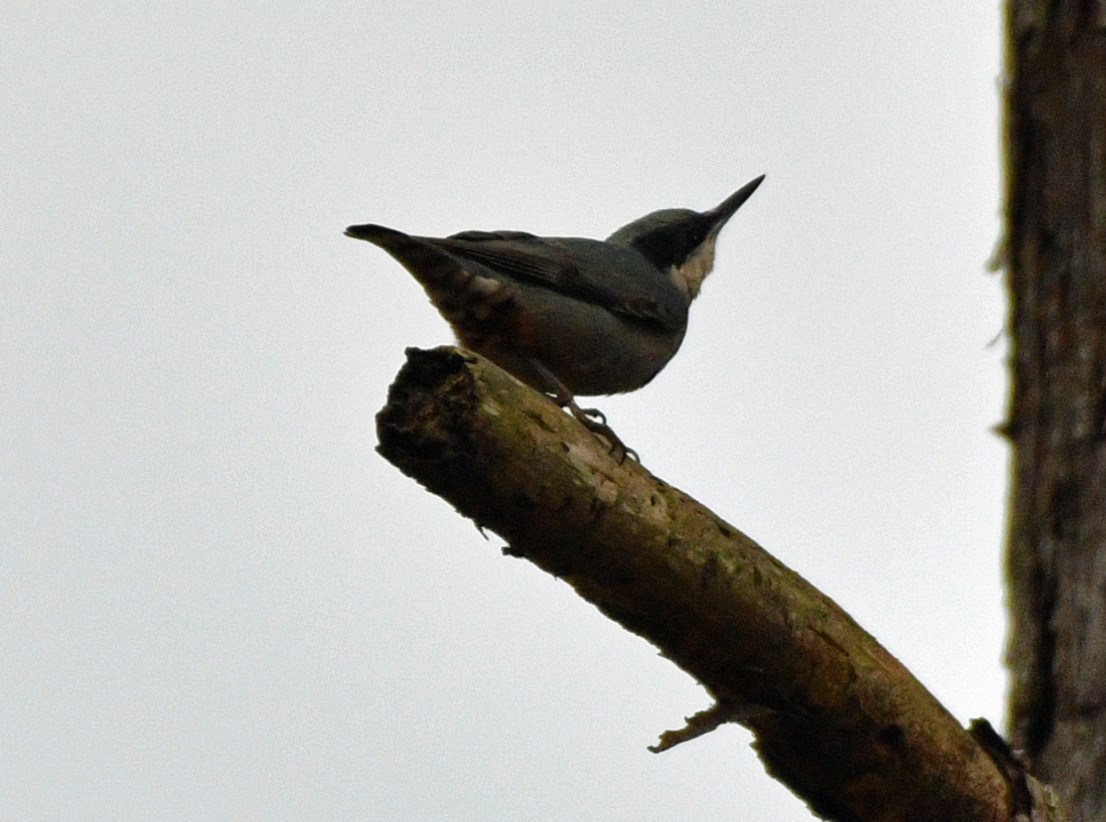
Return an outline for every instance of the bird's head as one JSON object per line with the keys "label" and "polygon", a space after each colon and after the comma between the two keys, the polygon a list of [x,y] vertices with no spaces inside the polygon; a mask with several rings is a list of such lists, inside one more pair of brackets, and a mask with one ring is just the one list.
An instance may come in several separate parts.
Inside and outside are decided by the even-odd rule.
{"label": "bird's head", "polygon": [[715,244],[720,232],[730,218],[753,193],[764,179],[762,175],[745,185],[714,208],[704,212],[698,212],[686,209],[668,209],[651,213],[620,228],[608,238],[608,242],[634,248],[654,265],[671,276],[676,285],[693,300],[698,294],[703,280],[713,268]]}

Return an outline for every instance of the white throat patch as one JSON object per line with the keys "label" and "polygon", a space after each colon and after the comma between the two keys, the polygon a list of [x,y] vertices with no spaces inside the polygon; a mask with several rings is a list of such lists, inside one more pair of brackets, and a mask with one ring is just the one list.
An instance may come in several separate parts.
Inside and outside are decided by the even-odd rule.
{"label": "white throat patch", "polygon": [[685,262],[681,267],[674,267],[670,272],[670,276],[675,284],[687,295],[689,300],[695,300],[700,290],[702,282],[712,270],[715,256],[715,237],[709,237]]}

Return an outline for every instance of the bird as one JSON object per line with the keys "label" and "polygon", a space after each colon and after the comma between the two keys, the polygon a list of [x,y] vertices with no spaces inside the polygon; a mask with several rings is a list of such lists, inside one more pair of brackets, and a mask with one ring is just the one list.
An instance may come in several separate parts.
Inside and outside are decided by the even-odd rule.
{"label": "bird", "polygon": [[618,438],[599,409],[579,407],[575,397],[627,393],[647,385],[677,352],[686,334],[690,306],[713,267],[716,241],[723,227],[766,178],[761,174],[710,210],[668,209],[655,211],[618,229],[605,240],[570,237],[542,237],[522,231],[464,231],[442,238],[417,236],[376,224],[350,225],[344,234],[373,244],[390,254],[419,281],[433,304],[450,325],[461,345],[488,358],[524,383],[548,395],[592,431],[607,441],[610,451],[638,456]]}

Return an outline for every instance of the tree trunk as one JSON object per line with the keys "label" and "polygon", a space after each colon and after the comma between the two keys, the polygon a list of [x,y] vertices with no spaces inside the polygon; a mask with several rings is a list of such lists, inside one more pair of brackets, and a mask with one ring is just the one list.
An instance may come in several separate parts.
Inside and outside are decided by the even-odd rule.
{"label": "tree trunk", "polygon": [[1013,475],[1007,561],[1012,621],[1008,658],[1012,679],[1010,715],[1014,745],[1027,751],[1038,776],[1058,790],[1074,820],[1106,820],[1106,3],[1011,0],[1007,20],[1007,262],[1012,348],[1012,388],[1008,432],[1013,444]]}

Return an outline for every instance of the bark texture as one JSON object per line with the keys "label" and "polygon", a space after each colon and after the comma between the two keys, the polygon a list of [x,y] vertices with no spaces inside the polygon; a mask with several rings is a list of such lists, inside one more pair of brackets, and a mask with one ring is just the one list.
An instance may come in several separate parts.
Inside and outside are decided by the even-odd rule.
{"label": "bark texture", "polygon": [[1028,753],[1038,776],[1059,791],[1074,820],[1106,820],[1106,3],[1014,0],[1007,7],[1007,261],[1013,370],[1008,433],[1012,441],[1014,467],[1007,558],[1012,625],[1007,657],[1012,679],[1010,717],[1014,744]]}
{"label": "bark texture", "polygon": [[381,453],[408,475],[508,542],[507,554],[525,558],[559,577],[611,618],[647,639],[708,689],[718,704],[661,743],[674,744],[724,720],[737,721],[754,730],[758,752],[769,771],[802,797],[818,815],[837,820],[1009,820],[1012,816],[1011,769],[1002,755],[964,730],[911,674],[838,606],[732,526],[631,460],[616,462],[594,436],[543,397],[482,358],[449,348],[426,352],[412,349],[377,421]]}

